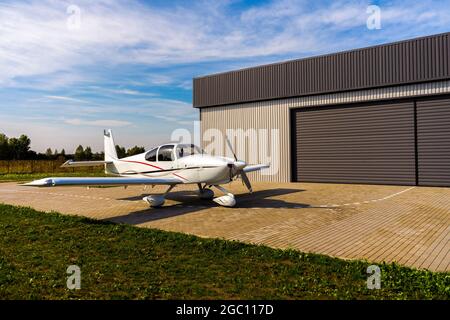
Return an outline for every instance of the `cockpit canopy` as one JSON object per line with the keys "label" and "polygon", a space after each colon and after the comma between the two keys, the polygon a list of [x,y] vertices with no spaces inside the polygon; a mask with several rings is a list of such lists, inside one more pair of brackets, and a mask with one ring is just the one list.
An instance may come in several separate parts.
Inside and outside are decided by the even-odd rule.
{"label": "cockpit canopy", "polygon": [[180,158],[192,155],[199,154],[204,154],[203,150],[197,146],[193,144],[179,144],[175,145],[164,145],[153,149],[146,153],[145,158],[146,160],[151,162],[162,161],[173,161]]}
{"label": "cockpit canopy", "polygon": [[193,144],[178,144],[176,148],[176,154],[177,158],[181,158],[183,157],[192,155],[197,154],[204,154],[204,151],[197,146]]}

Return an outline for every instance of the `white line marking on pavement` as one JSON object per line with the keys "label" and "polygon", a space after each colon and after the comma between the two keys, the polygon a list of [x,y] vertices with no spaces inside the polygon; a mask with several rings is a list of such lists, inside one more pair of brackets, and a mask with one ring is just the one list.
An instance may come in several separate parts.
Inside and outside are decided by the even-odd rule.
{"label": "white line marking on pavement", "polygon": [[325,205],[318,205],[315,207],[326,208],[330,208],[344,206],[356,206],[366,203],[383,201],[384,200],[390,199],[401,194],[411,190],[415,188],[415,186],[409,188],[390,195],[386,196],[382,198],[364,201],[362,202],[347,203],[340,205],[331,204]]}
{"label": "white line marking on pavement", "polygon": [[[41,192],[24,190],[5,189],[0,190],[6,192],[18,192],[32,194],[44,194],[48,195],[78,198],[82,198],[96,200],[125,202],[129,203],[135,201],[114,199],[101,197],[97,197],[85,195],[79,195],[67,193],[67,194],[53,192],[49,192],[39,191]],[[397,196],[411,190],[415,188],[415,186],[403,190],[395,193],[382,198],[363,201],[359,202],[339,204],[335,204],[315,205],[309,206],[309,208],[324,208],[330,209],[335,208],[346,206],[357,206],[363,204],[372,203],[387,200]],[[304,206],[294,206],[292,207],[280,207],[276,209],[297,209],[308,208]],[[189,208],[195,207],[198,208],[208,208],[204,206],[189,205]],[[257,207],[244,208],[258,210],[263,208]],[[265,207],[265,209],[274,209],[269,207]]]}

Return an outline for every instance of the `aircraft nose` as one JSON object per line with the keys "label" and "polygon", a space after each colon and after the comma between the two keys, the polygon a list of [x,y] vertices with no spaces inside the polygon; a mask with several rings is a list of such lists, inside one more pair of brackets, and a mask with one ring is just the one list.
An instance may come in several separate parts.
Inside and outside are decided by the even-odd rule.
{"label": "aircraft nose", "polygon": [[233,164],[234,166],[237,170],[241,170],[246,166],[246,162],[238,160],[239,161],[235,161]]}

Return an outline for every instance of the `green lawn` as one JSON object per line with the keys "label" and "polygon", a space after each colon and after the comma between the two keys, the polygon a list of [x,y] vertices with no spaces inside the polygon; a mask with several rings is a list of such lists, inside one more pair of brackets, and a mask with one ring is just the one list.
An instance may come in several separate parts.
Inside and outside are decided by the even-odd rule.
{"label": "green lawn", "polygon": [[[0,299],[58,299],[75,298],[98,299],[217,299],[337,299],[450,299],[450,275],[410,269],[392,264],[381,265],[382,279],[380,291],[366,289],[366,269],[369,263],[360,261],[348,261],[290,250],[281,250],[229,241],[199,238],[194,236],[102,222],[85,218],[66,216],[55,213],[43,213],[31,209],[0,204]],[[70,290],[66,288],[67,267],[74,264],[81,268],[81,290]]]}
{"label": "green lawn", "polygon": [[108,176],[102,172],[96,172],[98,173],[92,172],[63,172],[61,173],[41,173],[23,174],[25,173],[17,174],[0,174],[0,182],[19,181],[23,182],[35,180],[50,177],[94,177],[98,176],[99,177]]}

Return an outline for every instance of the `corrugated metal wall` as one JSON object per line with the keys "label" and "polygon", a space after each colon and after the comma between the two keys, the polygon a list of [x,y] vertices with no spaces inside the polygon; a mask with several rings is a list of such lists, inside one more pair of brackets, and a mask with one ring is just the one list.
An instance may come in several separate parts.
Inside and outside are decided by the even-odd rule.
{"label": "corrugated metal wall", "polygon": [[327,55],[267,65],[202,77],[194,79],[193,98],[193,107],[205,107],[299,96],[337,92],[369,88],[374,88],[431,81],[450,79],[450,33],[441,34],[388,44]]}
{"label": "corrugated metal wall", "polygon": [[[245,130],[253,128],[257,129],[272,128],[279,129],[279,140],[280,160],[278,172],[272,175],[252,174],[254,180],[267,181],[289,182],[291,177],[291,170],[289,108],[295,108],[342,104],[378,100],[376,101],[406,98],[406,97],[423,96],[450,93],[450,81],[436,82],[366,90],[286,99],[238,104],[218,107],[201,108],[201,130],[203,134],[209,129],[217,129],[224,134],[228,128]],[[250,157],[248,149],[242,157],[245,161]],[[223,152],[217,152],[214,154],[225,154],[225,146],[222,147]],[[203,141],[203,148],[210,143]]]}
{"label": "corrugated metal wall", "polygon": [[414,103],[409,101],[404,103],[372,104],[360,106],[325,107],[321,108],[298,108],[294,115],[295,121],[295,161],[293,165],[295,169],[296,181],[303,182],[367,183],[378,184],[415,185],[416,181],[415,152]]}
{"label": "corrugated metal wall", "polygon": [[[290,146],[289,123],[289,108],[293,102],[284,102],[287,104],[260,102],[256,102],[243,105],[238,105],[223,107],[207,108],[201,110],[201,130],[203,138],[202,146],[209,153],[216,155],[229,155],[225,143],[222,143],[218,150],[211,150],[207,147],[211,145],[211,141],[205,141],[205,138],[209,140],[208,130],[213,129],[217,129],[221,132],[223,139],[228,129],[235,129],[236,135],[234,140],[230,135],[230,141],[231,141],[239,159],[247,161],[249,163],[266,163],[265,158],[260,156],[261,150],[259,143],[264,144],[265,141],[260,139],[260,134],[266,134],[270,144],[267,151],[269,155],[272,148],[276,148],[275,156],[279,158],[266,161],[273,164],[270,169],[265,171],[264,174],[260,172],[250,173],[250,178],[259,181],[290,181]],[[259,133],[259,129],[277,130],[278,136],[278,141],[271,141],[271,132],[268,131]],[[257,135],[256,142],[254,137],[249,136],[249,129],[256,129]],[[256,152],[252,152],[251,143],[259,144]]]}
{"label": "corrugated metal wall", "polygon": [[420,185],[437,186],[450,186],[450,99],[438,99],[440,100],[417,101],[417,124],[418,146],[418,182]]}

